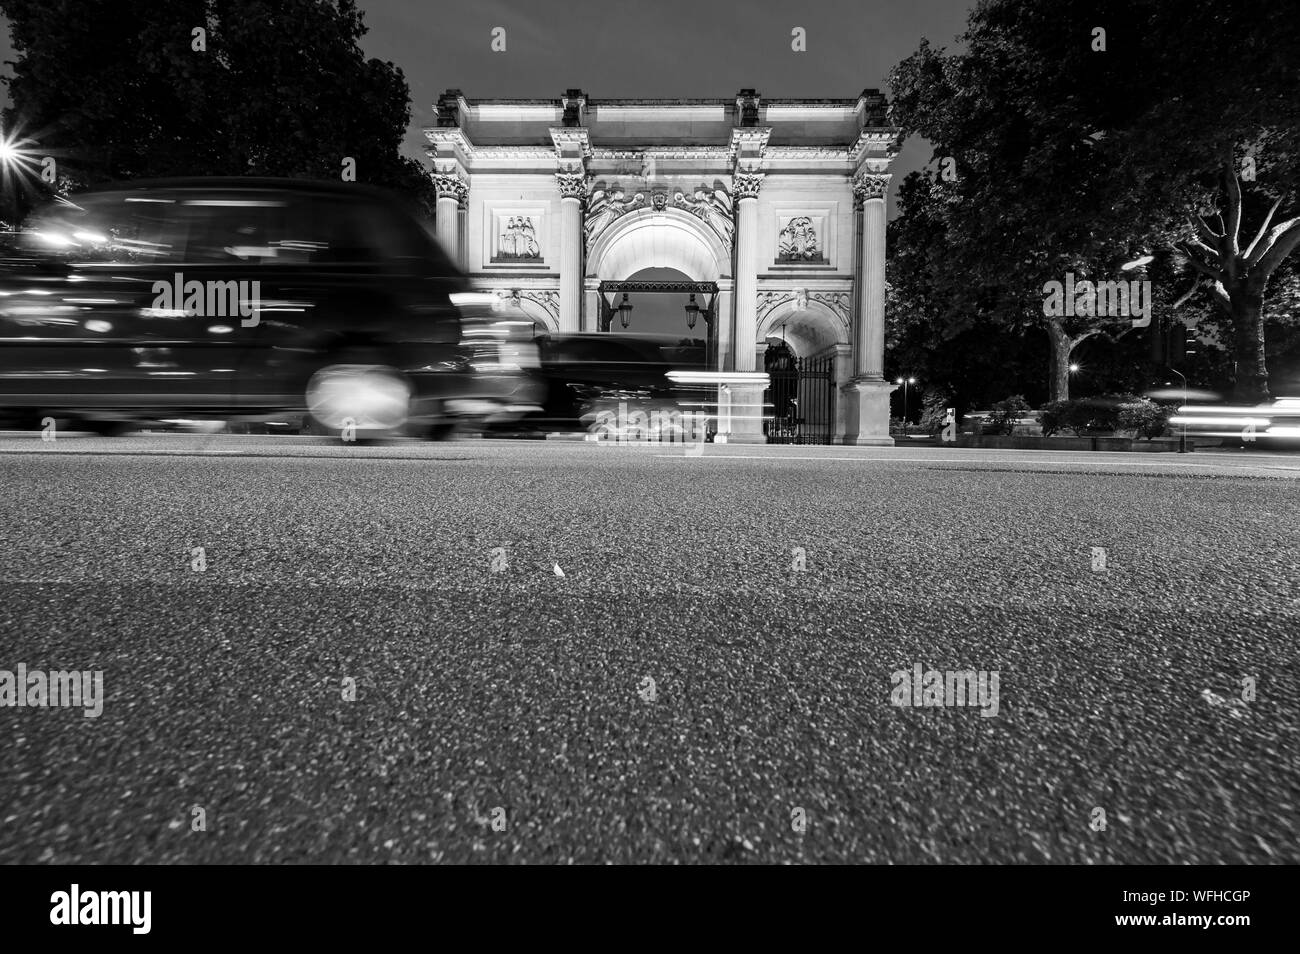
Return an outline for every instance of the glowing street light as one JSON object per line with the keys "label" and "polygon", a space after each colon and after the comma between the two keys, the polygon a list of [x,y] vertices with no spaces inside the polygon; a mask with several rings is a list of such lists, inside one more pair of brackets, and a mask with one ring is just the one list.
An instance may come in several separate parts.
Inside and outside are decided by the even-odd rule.
{"label": "glowing street light", "polygon": [[903,412],[902,416],[905,422],[907,421],[908,403],[908,385],[916,383],[916,379],[913,377],[904,378],[900,377],[896,379],[896,384],[903,385],[904,391]]}

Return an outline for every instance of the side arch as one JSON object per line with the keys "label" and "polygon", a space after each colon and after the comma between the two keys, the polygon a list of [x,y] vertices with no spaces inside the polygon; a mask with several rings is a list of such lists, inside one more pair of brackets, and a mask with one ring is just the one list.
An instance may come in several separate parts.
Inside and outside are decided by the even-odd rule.
{"label": "side arch", "polygon": [[846,320],[834,310],[821,302],[810,300],[801,309],[793,299],[770,308],[759,321],[756,345],[762,345],[771,340],[781,340],[784,322],[784,338],[797,357],[807,357],[822,353],[837,345],[849,346],[851,342],[850,329]]}

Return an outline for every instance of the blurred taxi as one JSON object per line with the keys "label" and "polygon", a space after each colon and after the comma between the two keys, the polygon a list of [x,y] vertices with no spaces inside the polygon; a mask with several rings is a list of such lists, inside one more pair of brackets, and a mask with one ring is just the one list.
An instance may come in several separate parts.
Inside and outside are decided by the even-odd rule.
{"label": "blurred taxi", "polygon": [[353,183],[244,178],[197,178],[125,183],[54,201],[32,214],[0,270],[0,417],[32,423],[47,415],[102,431],[158,420],[280,421],[297,411],[316,433],[443,435],[511,390],[503,367],[482,377],[474,365],[482,363],[464,336],[456,298],[470,291],[467,280],[445,255],[426,223],[393,195]]}

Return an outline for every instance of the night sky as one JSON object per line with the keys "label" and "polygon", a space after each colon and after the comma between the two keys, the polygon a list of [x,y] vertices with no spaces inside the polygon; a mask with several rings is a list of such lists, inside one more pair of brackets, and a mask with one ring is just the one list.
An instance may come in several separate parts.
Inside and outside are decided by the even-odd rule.
{"label": "night sky", "polygon": [[[721,2],[717,0],[658,0],[634,3],[611,0],[474,0],[449,13],[449,5],[421,0],[361,0],[369,31],[362,44],[368,55],[395,62],[405,73],[412,93],[412,119],[405,152],[426,162],[420,128],[433,123],[432,104],[444,89],[457,86],[470,98],[560,96],[567,87],[583,88],[592,98],[732,97],[740,88],[753,87],[766,97],[854,98],[866,87],[885,88],[886,73],[925,38],[949,47],[964,26],[970,0],[894,0],[888,3],[840,0]],[[929,148],[915,141],[905,148],[895,170],[901,174],[928,161]],[[807,31],[807,53],[791,51],[791,30],[798,25]],[[493,27],[506,29],[507,51],[495,54],[490,48]],[[7,30],[0,31],[0,60],[14,59]]]}

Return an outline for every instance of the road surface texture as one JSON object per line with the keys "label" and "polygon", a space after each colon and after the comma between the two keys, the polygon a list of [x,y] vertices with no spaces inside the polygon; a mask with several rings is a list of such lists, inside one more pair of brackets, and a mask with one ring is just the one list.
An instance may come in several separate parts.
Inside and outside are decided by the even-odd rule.
{"label": "road surface texture", "polygon": [[[322,439],[161,436],[111,439],[0,437],[0,669],[102,670],[105,700],[98,718],[76,708],[0,707],[0,862],[823,862],[1237,863],[1300,862],[1300,572],[1300,458],[1259,454],[1072,454],[942,449],[708,446],[702,454],[552,442],[348,445]],[[895,706],[894,674],[919,668],[997,673],[996,706]]]}

